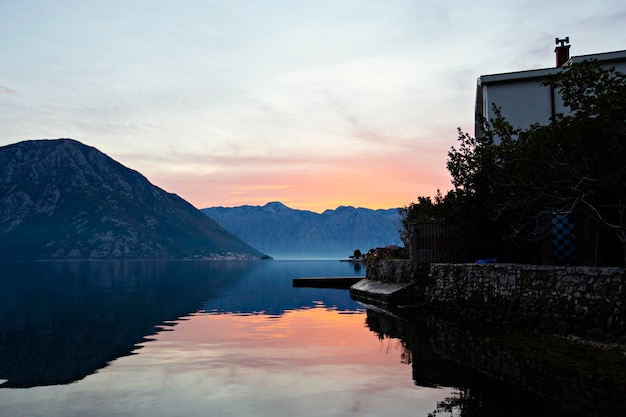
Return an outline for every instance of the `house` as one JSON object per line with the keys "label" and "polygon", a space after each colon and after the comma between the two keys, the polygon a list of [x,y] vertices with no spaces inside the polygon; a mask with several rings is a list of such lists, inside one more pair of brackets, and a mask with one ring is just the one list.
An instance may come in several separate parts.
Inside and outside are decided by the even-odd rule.
{"label": "house", "polygon": [[569,37],[562,39],[557,38],[555,51],[556,59],[556,67],[480,76],[477,81],[475,112],[475,137],[482,137],[481,124],[483,117],[487,120],[494,118],[493,105],[501,109],[502,115],[515,128],[524,129],[535,123],[546,125],[550,123],[550,118],[558,113],[568,114],[568,110],[564,106],[560,97],[553,87],[541,85],[546,76],[553,74],[574,63],[585,61],[595,60],[602,66],[606,68],[615,67],[618,72],[626,73],[626,50],[611,52],[569,57]]}
{"label": "house", "polygon": [[[558,113],[568,114],[569,110],[565,107],[559,93],[551,86],[541,84],[549,74],[554,74],[575,63],[594,60],[605,68],[614,67],[618,72],[626,73],[626,50],[569,57],[569,37],[562,39],[556,38],[556,67],[480,76],[477,81],[475,112],[475,137],[482,137],[482,121],[494,119],[494,105],[499,108],[503,117],[515,128],[524,129],[536,123],[547,125],[552,117]],[[615,238],[609,233],[600,229],[597,224],[572,213],[546,213],[546,221],[552,223],[552,235],[542,243],[541,262],[563,264],[575,263],[589,265],[613,264],[616,259],[621,259],[621,253],[614,253],[614,248],[621,246],[614,243]]]}

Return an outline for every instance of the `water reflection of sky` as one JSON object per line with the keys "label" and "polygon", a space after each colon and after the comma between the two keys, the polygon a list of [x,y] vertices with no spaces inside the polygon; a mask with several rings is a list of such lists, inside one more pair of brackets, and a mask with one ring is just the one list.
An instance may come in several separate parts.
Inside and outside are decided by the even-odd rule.
{"label": "water reflection of sky", "polygon": [[258,314],[221,314],[206,312],[193,314],[166,326],[149,341],[139,345],[138,354],[117,359],[108,367],[86,378],[78,384],[0,391],[0,415],[127,416],[190,416],[209,415],[232,416],[406,416],[425,416],[436,408],[436,402],[449,395],[451,390],[417,387],[411,377],[411,366],[403,362],[404,348],[398,339],[377,337],[365,324],[365,315],[361,312],[347,313],[319,304],[313,308],[288,310],[280,317]]}

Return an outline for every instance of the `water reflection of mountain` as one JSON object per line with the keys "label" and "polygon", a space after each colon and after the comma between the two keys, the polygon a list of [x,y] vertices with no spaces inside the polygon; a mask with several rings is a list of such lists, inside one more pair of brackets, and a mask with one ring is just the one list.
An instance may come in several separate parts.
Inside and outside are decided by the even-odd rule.
{"label": "water reflection of mountain", "polygon": [[293,278],[304,277],[351,276],[364,276],[366,270],[360,269],[360,265],[345,262],[311,261],[273,261],[263,263],[256,269],[254,274],[250,274],[235,282],[220,292],[220,296],[207,301],[204,305],[205,311],[232,313],[262,313],[270,315],[282,315],[285,311],[311,307],[315,301],[321,301],[324,305],[341,310],[355,310],[360,306],[351,299],[348,292],[334,289],[293,288]]}
{"label": "water reflection of mountain", "polygon": [[359,275],[365,271],[355,271],[351,264],[313,261],[232,262],[170,261],[107,261],[67,262],[0,263],[0,379],[8,380],[1,387],[27,387],[69,383],[79,380],[103,367],[116,358],[130,354],[136,349],[135,345],[154,333],[157,326],[204,308],[213,311],[281,315],[287,310],[310,307],[315,300],[342,310],[354,310],[357,306],[346,291],[292,288],[292,279],[300,276]]}
{"label": "water reflection of mountain", "polygon": [[436,317],[424,312],[414,312],[401,317],[380,311],[367,310],[367,325],[378,334],[401,339],[406,349],[404,356],[411,359],[415,384],[422,386],[445,386],[458,388],[456,395],[440,403],[431,416],[439,414],[448,415],[453,411],[464,417],[505,415],[514,417],[533,416],[537,417],[626,415],[624,396],[626,392],[626,359],[621,353],[601,351],[555,338],[511,330],[493,329]]}
{"label": "water reflection of mountain", "polygon": [[136,344],[155,332],[155,326],[198,310],[204,302],[229,283],[234,282],[259,266],[263,262],[196,262],[105,261],[101,262],[64,262],[0,263],[0,379],[8,380],[1,387],[26,387],[68,383],[81,379],[106,365],[115,358],[133,353]]}

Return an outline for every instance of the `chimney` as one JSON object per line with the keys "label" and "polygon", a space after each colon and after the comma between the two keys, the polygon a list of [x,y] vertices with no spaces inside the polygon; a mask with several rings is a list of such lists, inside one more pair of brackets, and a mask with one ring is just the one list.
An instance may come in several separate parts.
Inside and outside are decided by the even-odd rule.
{"label": "chimney", "polygon": [[[555,48],[556,60],[556,67],[561,67],[566,64],[569,60],[569,50],[571,45],[569,45],[569,37],[563,39],[559,39],[557,36],[555,44],[559,45]],[[568,45],[564,45],[567,43]]]}

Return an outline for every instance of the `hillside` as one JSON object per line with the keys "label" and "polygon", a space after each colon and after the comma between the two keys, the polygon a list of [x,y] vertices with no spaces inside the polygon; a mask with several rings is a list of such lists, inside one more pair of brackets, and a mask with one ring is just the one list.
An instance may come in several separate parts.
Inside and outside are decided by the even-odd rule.
{"label": "hillside", "polygon": [[393,244],[401,245],[397,229],[400,217],[397,209],[377,210],[341,206],[334,210],[327,210],[320,214],[309,211],[292,209],[279,202],[273,202],[262,206],[242,206],[230,208],[220,207],[207,208],[200,210],[221,225],[260,250],[279,258],[346,258],[358,249],[364,252],[372,248]]}
{"label": "hillside", "polygon": [[0,259],[149,259],[222,258],[227,255],[238,258],[262,258],[263,254],[208,218],[186,201],[151,184],[143,175],[120,164],[96,149],[70,139],[26,141],[0,148]]}

